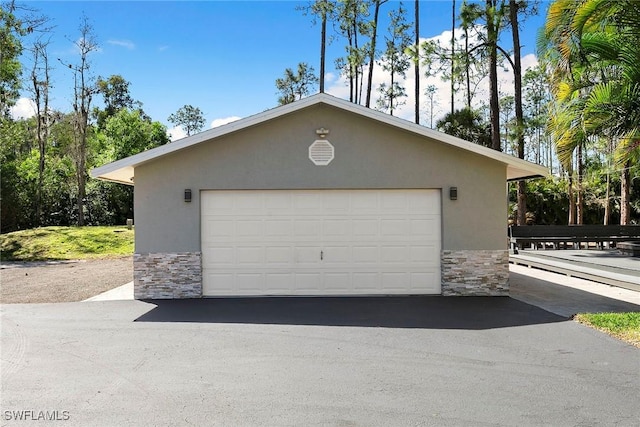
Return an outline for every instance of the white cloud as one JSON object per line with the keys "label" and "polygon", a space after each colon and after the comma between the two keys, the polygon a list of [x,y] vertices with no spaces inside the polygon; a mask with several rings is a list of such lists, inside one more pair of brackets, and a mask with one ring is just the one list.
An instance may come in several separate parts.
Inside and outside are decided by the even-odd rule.
{"label": "white cloud", "polygon": [[[422,64],[420,68],[421,115],[420,122],[428,127],[431,121],[430,100],[425,93],[427,87],[433,85],[436,89],[434,96],[433,110],[433,125],[451,109],[451,89],[449,80],[443,81],[440,74],[428,77],[424,75],[426,69]],[[403,100],[404,104],[394,109],[394,115],[411,121],[415,120],[415,99],[414,95],[415,79],[412,65],[404,78],[397,79],[405,88],[407,95]],[[381,83],[389,84],[391,75],[376,62],[374,68],[370,108],[376,108],[376,102],[379,97],[378,89]],[[513,95],[514,91],[513,82],[513,73],[511,68],[508,64],[506,69],[498,67],[498,78],[501,95]],[[326,93],[345,99],[349,99],[349,92],[348,79],[342,75],[331,81],[327,88]],[[475,108],[479,107],[481,101],[489,102],[489,88],[488,75],[479,82],[473,100]],[[451,31],[444,31],[443,33],[428,39],[422,38],[420,42],[431,41],[439,43],[443,46],[450,45]],[[538,62],[536,56],[531,53],[522,58],[523,75],[526,69],[536,66]],[[466,105],[466,92],[461,87],[454,96],[456,110]],[[456,34],[460,37],[457,42],[462,49],[462,30],[457,30]],[[363,85],[366,92],[368,65],[365,65],[365,81]],[[470,37],[471,47],[478,42],[476,38]],[[366,96],[363,92],[363,104]],[[432,68],[435,70],[438,64]]]}
{"label": "white cloud", "polygon": [[35,116],[35,105],[34,101],[28,98],[23,97],[18,99],[18,100],[14,106],[10,108],[10,114],[13,119],[16,120],[29,118]]}
{"label": "white cloud", "polygon": [[235,121],[241,119],[240,117],[236,116],[230,116],[230,117],[214,119],[211,123],[210,127],[213,128],[221,126]]}
{"label": "white cloud", "polygon": [[325,72],[325,84],[328,83],[334,82],[337,78],[336,74],[335,74],[331,72],[327,72],[326,74]]}
{"label": "white cloud", "polygon": [[167,45],[161,45],[163,46],[159,46],[157,50],[160,52],[162,52],[169,49],[171,47]]}
{"label": "white cloud", "polygon": [[186,137],[187,135],[186,133],[181,126],[176,126],[167,130],[167,132],[172,142]]}
{"label": "white cloud", "polygon": [[126,48],[126,49],[131,50],[135,49],[135,45],[132,41],[128,40],[120,40],[112,39],[107,41],[107,43],[113,45]]}

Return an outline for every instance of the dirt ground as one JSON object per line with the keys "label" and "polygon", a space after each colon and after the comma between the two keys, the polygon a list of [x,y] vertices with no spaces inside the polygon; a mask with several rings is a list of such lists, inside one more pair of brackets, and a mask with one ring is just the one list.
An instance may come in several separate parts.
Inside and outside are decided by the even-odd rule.
{"label": "dirt ground", "polygon": [[103,292],[133,281],[133,271],[132,256],[112,259],[72,261],[38,262],[1,262],[0,267],[0,303],[45,303],[81,301]]}

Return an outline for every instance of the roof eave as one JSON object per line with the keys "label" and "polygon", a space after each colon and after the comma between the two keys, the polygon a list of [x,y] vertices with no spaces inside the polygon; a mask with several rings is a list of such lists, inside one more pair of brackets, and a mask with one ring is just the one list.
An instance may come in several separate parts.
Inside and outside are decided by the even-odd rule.
{"label": "roof eave", "polygon": [[208,130],[99,167],[91,171],[92,177],[133,186],[134,168],[148,161],[200,143],[209,140],[277,118],[319,103],[323,103],[338,108],[420,135],[499,161],[507,165],[507,181],[548,175],[548,171],[543,167],[498,151],[472,143],[390,115],[330,95],[320,93],[286,105],[277,107],[239,120],[220,127]]}

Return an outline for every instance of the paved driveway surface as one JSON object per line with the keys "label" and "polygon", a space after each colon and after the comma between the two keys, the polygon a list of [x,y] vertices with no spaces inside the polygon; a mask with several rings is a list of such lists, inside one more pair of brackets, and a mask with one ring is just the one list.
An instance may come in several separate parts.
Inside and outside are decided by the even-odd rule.
{"label": "paved driveway surface", "polygon": [[[596,331],[517,300],[506,298],[399,297],[395,298],[343,298],[221,299],[159,302],[123,301],[30,305],[5,305],[1,307],[2,425],[119,426],[221,425],[456,426],[532,425],[637,426],[640,422],[640,350]],[[12,420],[23,411],[33,411],[28,417],[51,414],[68,420],[49,423]]]}

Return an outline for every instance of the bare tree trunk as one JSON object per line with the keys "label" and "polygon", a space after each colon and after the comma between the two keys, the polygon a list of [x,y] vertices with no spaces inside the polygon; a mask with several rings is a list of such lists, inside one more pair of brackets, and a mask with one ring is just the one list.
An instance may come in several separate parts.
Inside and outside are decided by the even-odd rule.
{"label": "bare tree trunk", "polygon": [[[353,52],[357,55],[353,58],[359,58],[358,47],[358,24],[357,20],[358,12],[357,10],[358,6],[357,2],[354,2],[354,13],[353,28],[354,48]],[[354,60],[352,66],[354,77],[354,88],[355,98],[354,102],[358,104],[361,102],[358,96],[359,82],[359,66],[358,62]]]}
{"label": "bare tree trunk", "polygon": [[526,200],[526,181],[522,180],[519,180],[517,186],[517,225],[526,225],[526,211],[527,207]]}
{"label": "bare tree trunk", "polygon": [[573,188],[573,172],[569,172],[568,185],[569,210],[568,221],[568,225],[575,225],[575,212],[576,208]]}
{"label": "bare tree trunk", "polygon": [[[518,7],[516,0],[510,0],[509,8],[510,14],[510,21],[512,29],[512,34],[514,54],[514,94],[517,142],[518,148],[518,157],[524,159],[525,144],[524,135],[524,122],[522,96],[522,79],[521,50],[519,34]],[[518,183],[517,198],[518,212],[517,225],[526,225],[526,182],[521,179]]]}
{"label": "bare tree trunk", "polygon": [[320,70],[320,76],[319,89],[320,93],[324,93],[325,89],[325,70],[326,48],[326,33],[327,13],[326,0],[323,2],[321,14],[322,12],[321,33],[321,47]]}
{"label": "bare tree trunk", "polygon": [[389,101],[390,109],[390,115],[393,116],[394,110],[394,97],[395,99],[394,87],[395,75],[393,67],[391,68],[390,75],[391,80],[390,89],[390,97]]}
{"label": "bare tree trunk", "polygon": [[583,224],[584,214],[584,202],[583,179],[584,170],[583,153],[583,147],[580,143],[577,148],[577,167],[578,171],[577,188],[576,222],[579,226]]}
{"label": "bare tree trunk", "polygon": [[374,15],[373,28],[369,56],[369,64],[367,86],[366,97],[366,101],[365,103],[366,107],[370,107],[371,96],[372,88],[373,72],[375,61],[375,57],[377,41],[377,31],[379,15],[380,6],[388,0],[378,0],[375,2]]}
{"label": "bare tree trunk", "polygon": [[621,195],[620,218],[620,225],[629,225],[631,221],[630,191],[631,183],[630,171],[631,161],[625,162],[623,170],[621,174]]}
{"label": "bare tree trunk", "polygon": [[609,168],[607,163],[606,187],[605,201],[604,212],[603,224],[608,226],[610,219],[610,173]]}
{"label": "bare tree trunk", "polygon": [[470,65],[469,48],[468,33],[468,29],[466,24],[464,28],[465,36],[465,74],[466,78],[467,96],[467,108],[471,110],[471,100],[472,100],[470,84]]}
{"label": "bare tree trunk", "polygon": [[419,0],[415,0],[415,38],[416,54],[417,56],[414,64],[415,86],[414,96],[415,98],[415,123],[419,125],[420,119],[420,81],[419,58]]}
{"label": "bare tree trunk", "polygon": [[349,29],[348,34],[349,55],[347,57],[347,67],[349,71],[349,76],[350,98],[350,102],[355,102],[354,95],[354,74],[353,65],[351,59],[351,53],[353,49],[353,41],[352,36]]}
{"label": "bare tree trunk", "polygon": [[89,115],[92,99],[95,89],[89,82],[89,68],[88,55],[99,48],[95,40],[93,30],[87,18],[83,17],[80,28],[81,36],[76,45],[80,54],[80,64],[75,67],[68,65],[74,72],[74,112],[75,116],[76,162],[76,177],[78,188],[77,207],[78,221],[78,226],[85,225],[84,209],[86,194],[86,166],[89,120]]}
{"label": "bare tree trunk", "polygon": [[455,109],[455,102],[454,98],[455,92],[455,82],[454,78],[455,70],[454,72],[455,64],[455,40],[456,10],[456,4],[455,0],[452,0],[452,25],[451,48],[451,115],[453,116]]}
{"label": "bare tree trunk", "polygon": [[33,96],[36,110],[36,124],[37,128],[36,135],[39,151],[38,185],[36,192],[36,225],[41,225],[43,218],[43,193],[46,151],[46,146],[49,135],[49,92],[50,82],[49,75],[50,69],[48,61],[47,42],[43,42],[39,40],[33,44],[33,67],[31,73],[31,80]]}
{"label": "bare tree trunk", "polygon": [[79,157],[76,174],[78,187],[77,207],[78,213],[78,226],[82,226],[85,224],[84,209],[86,195],[86,135],[81,137],[85,142],[85,143],[80,142],[79,151]]}
{"label": "bare tree trunk", "polygon": [[494,150],[501,151],[500,127],[499,104],[497,70],[497,34],[498,30],[493,11],[494,5],[492,0],[486,0],[486,10],[487,34],[489,54],[490,114],[491,145]]}
{"label": "bare tree trunk", "polygon": [[41,225],[42,213],[42,197],[44,176],[45,164],[45,142],[43,137],[42,102],[42,95],[38,69],[41,60],[40,55],[40,49],[36,43],[33,50],[34,60],[33,68],[31,75],[34,100],[36,112],[37,128],[36,133],[39,149],[39,163],[38,184],[36,194],[36,225]]}

